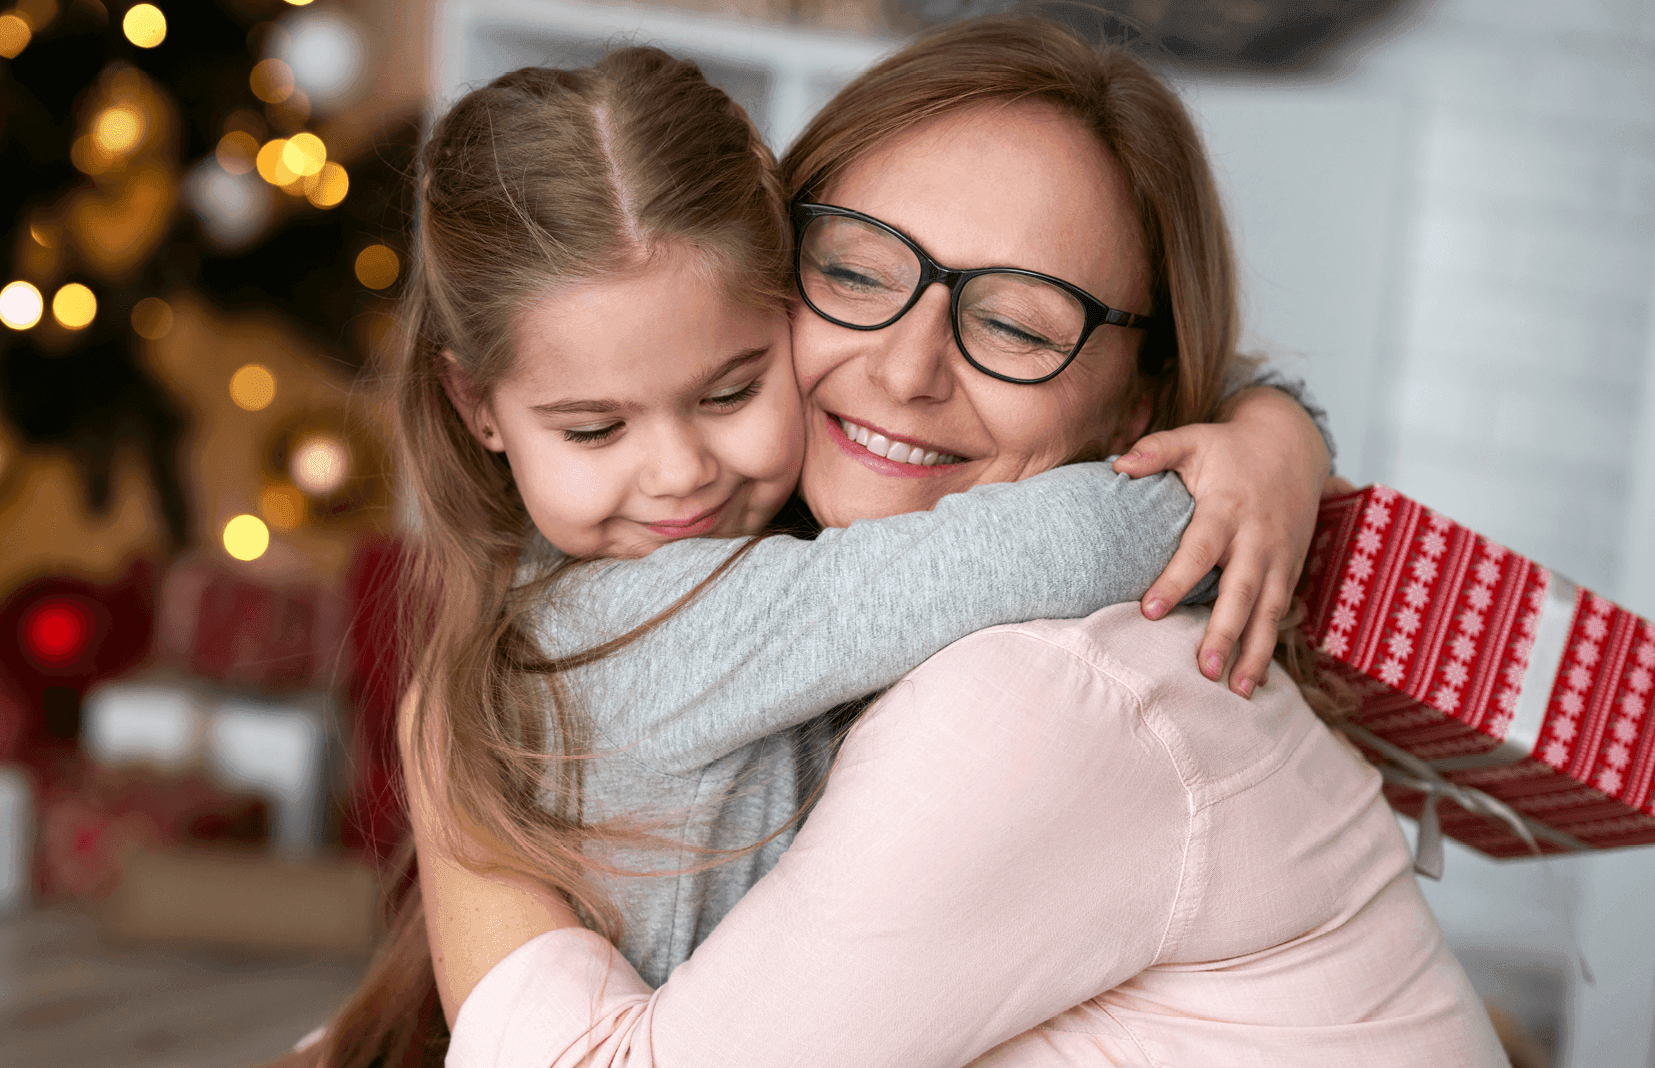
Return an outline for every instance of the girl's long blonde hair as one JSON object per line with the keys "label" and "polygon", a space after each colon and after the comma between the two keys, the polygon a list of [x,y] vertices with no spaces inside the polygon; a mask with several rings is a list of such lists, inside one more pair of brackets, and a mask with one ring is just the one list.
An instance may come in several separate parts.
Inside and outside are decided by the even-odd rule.
{"label": "girl's long blonde hair", "polygon": [[[514,369],[513,320],[522,307],[568,286],[639,269],[667,248],[687,249],[739,300],[780,312],[790,291],[790,233],[770,154],[745,112],[690,64],[652,48],[626,47],[581,70],[522,68],[467,93],[435,124],[419,155],[414,261],[403,298],[405,340],[389,374],[396,456],[415,521],[401,582],[403,640],[414,685],[402,711],[408,775],[423,782],[461,858],[567,895],[590,925],[613,938],[620,918],[595,877],[605,870],[592,845],[638,841],[637,831],[586,823],[581,814],[581,769],[589,740],[562,683],[562,672],[621,646],[636,632],[569,662],[548,661],[535,638],[530,614],[545,608],[570,560],[551,565],[524,551],[534,532],[505,457],[480,446],[442,388],[446,360],[485,398]],[[445,1042],[416,885],[405,889],[387,946],[316,1050],[315,1062],[331,1066],[440,1062]]]}

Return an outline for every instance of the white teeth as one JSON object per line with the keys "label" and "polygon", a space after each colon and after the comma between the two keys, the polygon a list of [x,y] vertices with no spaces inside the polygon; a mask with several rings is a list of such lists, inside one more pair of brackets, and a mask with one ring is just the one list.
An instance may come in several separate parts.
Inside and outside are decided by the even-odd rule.
{"label": "white teeth", "polygon": [[951,454],[923,450],[917,446],[910,446],[900,442],[891,442],[882,435],[875,433],[841,418],[841,427],[847,438],[855,441],[876,455],[898,462],[921,466],[933,466],[939,464],[952,464],[962,462],[962,458]]}

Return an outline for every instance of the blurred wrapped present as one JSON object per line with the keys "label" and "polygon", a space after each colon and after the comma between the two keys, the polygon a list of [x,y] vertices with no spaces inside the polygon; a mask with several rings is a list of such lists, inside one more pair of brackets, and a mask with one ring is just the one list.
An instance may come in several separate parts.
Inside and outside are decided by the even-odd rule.
{"label": "blurred wrapped present", "polygon": [[139,849],[210,844],[263,845],[269,838],[269,810],[262,797],[225,788],[198,773],[166,774],[138,767],[106,768],[78,758],[63,759],[44,771],[39,784],[40,852],[36,867],[36,889],[43,899],[102,899],[119,883],[125,862]]}
{"label": "blurred wrapped present", "polygon": [[341,652],[346,636],[346,603],[343,591],[310,584],[276,585],[198,561],[183,561],[170,568],[161,591],[154,657],[159,664],[185,671],[200,678],[273,690],[330,688],[348,667]]}
{"label": "blurred wrapped present", "polygon": [[1386,795],[1398,810],[1422,821],[1420,871],[1441,871],[1428,839],[1437,829],[1490,856],[1509,857],[1655,843],[1655,715],[1655,625],[1384,486],[1324,501],[1300,594],[1308,610],[1304,628],[1330,672],[1350,684],[1359,703],[1346,732],[1386,774]]}

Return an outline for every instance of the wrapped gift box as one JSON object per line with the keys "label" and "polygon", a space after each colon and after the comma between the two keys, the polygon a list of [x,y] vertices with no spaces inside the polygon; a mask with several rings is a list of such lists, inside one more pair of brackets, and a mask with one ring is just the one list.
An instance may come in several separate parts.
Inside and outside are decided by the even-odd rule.
{"label": "wrapped gift box", "polygon": [[[1386,487],[1376,486],[1325,502],[1300,590],[1307,612],[1304,628],[1328,671],[1349,683],[1358,702],[1348,734],[1387,775],[1386,795],[1398,810],[1416,818],[1440,818],[1442,832],[1493,857],[1514,857],[1655,843],[1655,625]],[[1422,791],[1422,777],[1439,785]]]}

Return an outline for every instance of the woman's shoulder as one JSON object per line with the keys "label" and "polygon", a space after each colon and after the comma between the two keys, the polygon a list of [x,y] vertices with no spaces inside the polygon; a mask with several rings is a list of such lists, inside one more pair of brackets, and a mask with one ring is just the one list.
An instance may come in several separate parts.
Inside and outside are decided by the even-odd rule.
{"label": "woman's shoulder", "polygon": [[982,630],[948,647],[916,672],[966,673],[979,679],[1015,679],[1030,705],[1087,704],[1099,717],[1131,720],[1131,728],[1152,734],[1192,791],[1201,794],[1234,792],[1279,767],[1309,734],[1323,730],[1291,681],[1276,667],[1249,701],[1199,673],[1195,656],[1209,616],[1205,608],[1181,608],[1154,622],[1144,618],[1135,603],[1113,605],[1081,619],[1033,621]]}

